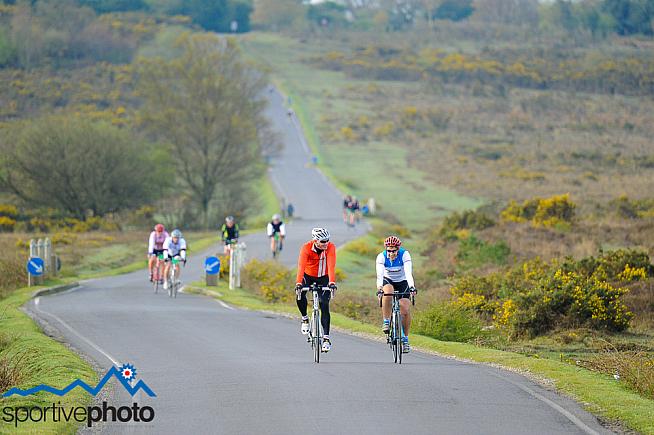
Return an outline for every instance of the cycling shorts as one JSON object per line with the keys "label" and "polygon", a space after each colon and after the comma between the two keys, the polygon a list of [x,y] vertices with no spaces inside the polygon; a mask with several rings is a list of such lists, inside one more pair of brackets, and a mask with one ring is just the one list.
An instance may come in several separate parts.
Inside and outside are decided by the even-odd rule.
{"label": "cycling shorts", "polygon": [[393,288],[395,292],[404,292],[406,293],[399,298],[406,298],[408,299],[410,295],[409,290],[408,292],[409,286],[407,280],[400,281],[398,282],[394,282],[389,279],[385,277],[383,279],[383,284],[384,286],[388,284],[392,285]]}

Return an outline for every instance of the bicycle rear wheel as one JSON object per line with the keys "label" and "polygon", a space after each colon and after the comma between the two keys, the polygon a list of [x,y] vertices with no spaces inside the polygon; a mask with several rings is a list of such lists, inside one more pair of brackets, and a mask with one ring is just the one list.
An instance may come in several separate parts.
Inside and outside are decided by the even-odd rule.
{"label": "bicycle rear wheel", "polygon": [[314,344],[313,342],[314,358],[314,362],[319,363],[322,344],[320,341],[321,337],[320,330],[320,315],[319,311],[315,311],[313,318],[313,326],[312,324],[313,332],[313,336]]}

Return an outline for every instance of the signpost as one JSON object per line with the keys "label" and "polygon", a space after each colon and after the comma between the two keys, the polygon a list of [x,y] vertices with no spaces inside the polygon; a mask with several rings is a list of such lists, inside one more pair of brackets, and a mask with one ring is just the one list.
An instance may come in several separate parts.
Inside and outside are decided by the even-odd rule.
{"label": "signpost", "polygon": [[206,286],[217,286],[217,281],[218,275],[220,271],[220,259],[214,256],[210,256],[205,259],[204,267],[206,275]]}
{"label": "signpost", "polygon": [[33,276],[37,277],[42,275],[44,271],[44,261],[39,257],[32,257],[28,259],[26,266],[28,273],[28,286],[32,286],[32,281],[31,277]]}

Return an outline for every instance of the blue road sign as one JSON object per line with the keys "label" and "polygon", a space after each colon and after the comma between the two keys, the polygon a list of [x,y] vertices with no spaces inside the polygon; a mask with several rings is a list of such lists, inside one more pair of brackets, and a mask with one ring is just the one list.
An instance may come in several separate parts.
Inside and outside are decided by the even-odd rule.
{"label": "blue road sign", "polygon": [[205,266],[205,272],[210,275],[214,275],[219,273],[220,269],[220,261],[217,257],[213,256],[209,257],[205,260],[204,268]]}
{"label": "blue road sign", "polygon": [[38,276],[42,275],[44,271],[44,262],[41,258],[37,257],[33,257],[28,260],[27,265],[27,270],[31,275]]}

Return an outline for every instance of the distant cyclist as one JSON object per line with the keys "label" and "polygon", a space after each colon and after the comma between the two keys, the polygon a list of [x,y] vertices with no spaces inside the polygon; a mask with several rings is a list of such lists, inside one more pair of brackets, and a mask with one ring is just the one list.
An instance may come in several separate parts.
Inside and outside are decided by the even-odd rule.
{"label": "distant cyclist", "polygon": [[[284,222],[281,220],[281,216],[278,214],[274,214],[271,221],[267,224],[267,234],[270,239],[270,247],[274,257],[276,253],[276,243],[279,243],[278,249],[281,251],[283,247],[283,241],[286,235],[285,226]],[[276,233],[278,238],[275,237]]]}
{"label": "distant cyclist", "polygon": [[148,248],[148,260],[149,280],[152,281],[153,279],[153,269],[155,260],[159,255],[163,254],[163,245],[165,241],[169,236],[168,232],[165,229],[164,225],[159,223],[155,225],[154,229],[151,233],[149,237]]}
{"label": "distant cyclist", "polygon": [[343,200],[343,205],[342,209],[343,215],[343,220],[345,223],[349,223],[349,213],[351,205],[352,199],[351,195],[347,195]]}
{"label": "distant cyclist", "polygon": [[[388,236],[384,242],[385,250],[378,254],[376,261],[377,289],[385,294],[391,294],[395,291],[405,293],[400,300],[400,309],[403,324],[402,349],[404,353],[410,352],[410,347],[408,337],[411,323],[409,293],[417,294],[412,273],[412,263],[410,253],[401,247],[402,242],[397,236]],[[383,332],[388,334],[390,330],[390,320],[392,305],[392,297],[382,297]]]}
{"label": "distant cyclist", "polygon": [[[330,325],[330,316],[329,305],[332,291],[336,291],[336,277],[335,273],[336,261],[336,246],[330,242],[330,232],[323,228],[312,228],[312,239],[303,245],[300,251],[298,262],[298,267],[296,279],[296,293],[300,293],[302,288],[315,283],[322,287],[330,287],[331,291],[318,291],[320,300],[321,322],[324,333],[322,347],[322,351],[327,352],[331,349],[331,342],[329,337]],[[307,314],[307,299],[306,292],[302,292],[301,297],[297,301],[297,305],[302,316],[301,331],[305,335],[309,333],[309,318]]]}
{"label": "distant cyclist", "polygon": [[[186,242],[182,235],[181,231],[178,229],[174,229],[169,238],[168,237],[164,243],[163,248],[164,259],[166,263],[164,273],[164,289],[168,289],[168,276],[172,262],[171,259],[176,258],[186,263]],[[177,275],[179,278],[181,272],[177,264]]]}
{"label": "distant cyclist", "polygon": [[239,232],[239,227],[235,220],[233,216],[229,216],[225,218],[225,224],[222,225],[221,232],[222,240],[224,244],[224,254],[229,254],[230,250],[232,249],[232,245],[238,244]]}

